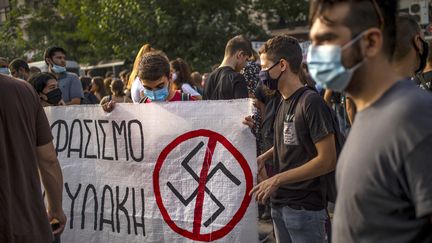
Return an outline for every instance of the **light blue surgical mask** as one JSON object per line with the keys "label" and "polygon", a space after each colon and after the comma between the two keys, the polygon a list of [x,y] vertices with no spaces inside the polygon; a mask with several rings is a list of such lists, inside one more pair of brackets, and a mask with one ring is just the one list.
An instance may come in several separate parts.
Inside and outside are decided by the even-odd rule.
{"label": "light blue surgical mask", "polygon": [[53,72],[57,74],[60,74],[66,72],[66,67],[61,66],[54,64],[53,64],[51,69],[52,69]]}
{"label": "light blue surgical mask", "polygon": [[330,45],[310,46],[307,55],[307,62],[308,68],[311,78],[324,88],[333,90],[339,92],[343,92],[348,86],[352,78],[353,73],[363,64],[363,61],[350,68],[345,68],[342,63],[342,51],[356,42],[363,36],[363,32],[342,47],[337,45]]}
{"label": "light blue surgical mask", "polygon": [[151,90],[144,88],[144,95],[148,97],[151,101],[155,102],[160,101],[165,101],[167,98],[169,93],[168,88],[166,85],[165,87],[155,90]]}
{"label": "light blue surgical mask", "polygon": [[0,73],[7,75],[11,74],[10,73],[8,68],[7,67],[4,67],[0,68]]}

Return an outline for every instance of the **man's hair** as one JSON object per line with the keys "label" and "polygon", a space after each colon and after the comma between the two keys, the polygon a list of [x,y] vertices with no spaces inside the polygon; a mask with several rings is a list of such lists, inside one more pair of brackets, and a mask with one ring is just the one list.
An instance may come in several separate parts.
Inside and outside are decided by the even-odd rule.
{"label": "man's hair", "polygon": [[37,93],[42,93],[43,90],[46,86],[48,81],[52,79],[57,80],[57,79],[53,74],[44,72],[42,73],[38,73],[30,77],[29,81],[30,85],[31,83],[35,89]]}
{"label": "man's hair", "polygon": [[349,12],[343,22],[343,24],[349,28],[352,33],[352,37],[354,37],[366,29],[374,27],[383,28],[383,52],[391,61],[395,49],[396,27],[396,19],[399,0],[311,0],[310,12],[309,16],[311,25],[316,18],[320,18],[324,22],[330,25],[335,24],[325,16],[324,12],[338,4],[343,3],[349,4],[350,8]]}
{"label": "man's hair", "polygon": [[238,51],[242,51],[245,55],[252,56],[253,52],[252,46],[250,41],[245,37],[242,35],[238,35],[229,40],[226,45],[225,50],[225,56],[232,56],[238,52]]}
{"label": "man's hair", "polygon": [[80,77],[81,85],[82,83],[82,88],[83,90],[87,90],[89,87],[91,83],[92,78],[88,76],[82,76],[84,77]]}
{"label": "man's hair", "polygon": [[24,68],[28,73],[30,70],[28,65],[27,62],[21,59],[14,59],[9,65],[9,69],[18,71],[20,67]]}
{"label": "man's hair", "polygon": [[286,60],[290,66],[291,72],[295,74],[299,74],[301,68],[302,58],[303,58],[302,54],[302,50],[297,39],[293,37],[286,35],[280,35],[282,36],[277,36],[270,39],[262,46],[259,52],[261,54],[266,54],[268,59],[274,63],[278,62],[282,59]]}
{"label": "man's hair", "polygon": [[55,54],[56,52],[60,52],[64,54],[65,55],[67,55],[66,51],[61,47],[55,46],[51,46],[53,47],[50,47],[45,50],[44,57],[45,62],[48,66],[48,63],[46,61],[47,58],[52,59],[52,58]]}
{"label": "man's hair", "polygon": [[156,81],[160,79],[164,76],[169,77],[170,73],[170,66],[169,61],[166,55],[162,52],[156,51],[158,52],[149,52],[144,54],[141,59],[139,64],[138,71],[138,76],[141,80],[152,81]]}
{"label": "man's hair", "polygon": [[126,77],[126,76],[129,71],[130,70],[125,69],[123,70],[119,73],[119,77],[122,78]]}
{"label": "man's hair", "polygon": [[408,54],[414,47],[414,36],[421,34],[421,28],[413,17],[408,15],[407,15],[397,17],[396,23],[397,29],[396,42],[396,46],[395,51],[393,57],[394,61],[399,61],[405,58]]}
{"label": "man's hair", "polygon": [[191,75],[191,79],[193,84],[197,86],[200,86],[201,84],[202,79],[202,75],[200,73],[196,71],[197,72],[193,72]]}
{"label": "man's hair", "polygon": [[114,80],[113,80],[111,84],[111,89],[114,94],[114,95],[119,96],[124,96],[124,85],[122,81],[118,79]]}
{"label": "man's hair", "polygon": [[170,65],[174,71],[176,71],[178,75],[176,80],[174,80],[175,84],[180,87],[183,83],[191,84],[191,69],[187,62],[185,61],[181,58],[176,58],[176,59],[170,62]]}

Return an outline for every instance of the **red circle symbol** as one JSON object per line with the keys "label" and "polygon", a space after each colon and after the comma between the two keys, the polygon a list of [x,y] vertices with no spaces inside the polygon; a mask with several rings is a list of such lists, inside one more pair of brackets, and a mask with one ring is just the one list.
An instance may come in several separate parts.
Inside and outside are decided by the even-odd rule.
{"label": "red circle symbol", "polygon": [[[253,177],[249,166],[246,160],[240,152],[222,135],[209,130],[196,130],[184,134],[178,137],[165,147],[162,151],[157,161],[153,175],[153,186],[157,205],[162,215],[164,220],[172,230],[179,234],[192,240],[210,242],[221,238],[227,235],[239,222],[243,217],[246,212],[251,200],[251,198],[248,193],[253,188]],[[179,227],[171,218],[162,201],[159,179],[160,172],[163,164],[170,152],[180,144],[185,141],[197,137],[205,137],[209,138],[207,149],[204,160],[203,166],[201,170],[194,212],[194,219],[192,232]],[[222,144],[233,156],[237,161],[242,169],[245,176],[246,187],[245,194],[241,203],[240,207],[227,224],[221,228],[210,233],[201,234],[201,222],[203,210],[204,195],[205,185],[210,165],[212,160],[212,156],[217,143]]]}

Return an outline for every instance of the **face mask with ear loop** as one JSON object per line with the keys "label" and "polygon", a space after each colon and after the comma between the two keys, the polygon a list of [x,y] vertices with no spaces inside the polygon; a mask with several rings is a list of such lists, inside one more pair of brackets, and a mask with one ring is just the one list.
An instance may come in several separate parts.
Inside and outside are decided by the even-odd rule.
{"label": "face mask with ear loop", "polygon": [[307,55],[307,61],[308,69],[312,79],[318,83],[321,87],[339,92],[343,92],[348,86],[354,73],[364,62],[364,59],[357,64],[350,68],[345,67],[342,62],[342,51],[351,46],[362,38],[365,32],[362,32],[357,36],[343,46],[335,45],[330,45],[310,46]]}

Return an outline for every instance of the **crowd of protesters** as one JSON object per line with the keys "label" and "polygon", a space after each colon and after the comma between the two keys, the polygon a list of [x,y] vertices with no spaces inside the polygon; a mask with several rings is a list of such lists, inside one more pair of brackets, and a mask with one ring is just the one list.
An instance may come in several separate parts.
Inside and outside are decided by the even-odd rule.
{"label": "crowd of protesters", "polygon": [[[33,187],[40,178],[46,190],[48,219],[58,223],[59,227],[54,233],[59,235],[67,221],[61,208],[62,176],[52,143],[52,136],[42,106],[58,106],[100,104],[104,112],[115,112],[116,103],[141,103],[208,100],[253,99],[256,110],[242,122],[255,134],[257,147],[258,183],[250,192],[260,204],[260,218],[272,220],[276,242],[432,242],[432,160],[429,155],[432,148],[432,53],[421,29],[413,17],[397,15],[397,1],[380,1],[376,0],[344,1],[316,0],[310,4],[310,45],[306,58],[297,39],[286,35],[275,36],[267,41],[256,54],[250,42],[244,35],[235,36],[227,42],[223,58],[209,73],[202,74],[192,69],[183,58],[169,58],[163,51],[146,44],[139,51],[131,70],[124,70],[116,76],[111,72],[102,77],[88,75],[80,77],[66,70],[67,51],[60,47],[49,47],[43,56],[49,72],[41,72],[20,59],[9,61],[0,57],[0,119],[0,176],[2,180],[0,191],[0,242],[51,242],[51,235],[47,220],[42,219],[45,211],[39,187]],[[24,154],[19,150],[32,151]],[[13,194],[18,189],[22,194]]]}

